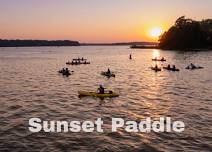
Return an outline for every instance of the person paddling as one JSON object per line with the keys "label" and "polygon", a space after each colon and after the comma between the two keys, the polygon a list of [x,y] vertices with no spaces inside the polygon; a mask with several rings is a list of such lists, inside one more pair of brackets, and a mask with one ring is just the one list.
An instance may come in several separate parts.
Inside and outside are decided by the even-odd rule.
{"label": "person paddling", "polygon": [[68,68],[66,68],[64,72],[65,75],[70,74],[70,72]]}
{"label": "person paddling", "polygon": [[176,70],[176,66],[174,64],[172,70]]}
{"label": "person paddling", "polygon": [[104,94],[105,92],[105,88],[101,85],[99,85],[98,92],[100,94]]}
{"label": "person paddling", "polygon": [[108,67],[107,74],[111,74],[111,72],[109,68]]}
{"label": "person paddling", "polygon": [[190,65],[192,69],[196,68],[196,67],[192,62]]}
{"label": "person paddling", "polygon": [[171,68],[170,64],[168,64],[167,69],[170,70]]}

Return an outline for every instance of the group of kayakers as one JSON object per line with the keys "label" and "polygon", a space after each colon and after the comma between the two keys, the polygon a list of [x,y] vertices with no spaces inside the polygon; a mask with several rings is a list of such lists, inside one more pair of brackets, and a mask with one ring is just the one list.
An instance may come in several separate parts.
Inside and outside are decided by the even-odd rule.
{"label": "group of kayakers", "polygon": [[[75,65],[84,64],[88,64],[87,59],[82,58],[84,57],[80,58],[79,57],[75,59],[71,59],[73,60],[70,62],[69,61],[65,63],[68,64]],[[64,69],[57,71],[60,73],[64,75],[64,76],[68,76],[72,74],[73,73],[70,73],[74,71],[71,71],[67,68],[62,68]],[[90,65],[90,62],[89,63]]]}
{"label": "group of kayakers", "polygon": [[[172,71],[178,71],[180,70],[176,68],[176,65],[171,65],[169,64],[165,67],[163,67],[164,69]],[[103,85],[99,85],[99,88],[97,89],[99,94],[104,94],[105,92],[105,87],[104,89]],[[186,67],[188,68],[186,69],[191,69],[204,68],[202,67],[197,66],[192,63]],[[153,67],[152,66],[152,70],[159,71],[161,71],[161,67],[160,69],[157,64]],[[154,58],[153,61],[165,61],[167,60],[163,57],[160,59]],[[110,69],[108,67],[108,70],[104,73],[108,75],[112,74]],[[132,54],[130,54],[129,57],[130,61],[132,58]]]}
{"label": "group of kayakers", "polygon": [[71,63],[70,61],[66,62],[67,65],[76,65],[85,64],[89,64],[91,63],[86,61],[88,60],[83,58],[84,57],[80,58],[79,57],[75,59],[72,59]]}
{"label": "group of kayakers", "polygon": [[60,73],[64,75],[67,76],[71,75],[71,73],[69,69],[68,68],[64,68],[61,70],[59,70],[59,74]]}
{"label": "group of kayakers", "polygon": [[163,62],[167,60],[163,57],[160,59],[159,59],[156,57],[151,60],[153,61],[159,61]]}
{"label": "group of kayakers", "polygon": [[[181,70],[177,69],[175,65],[172,65],[172,66],[169,64],[165,67],[162,68],[170,71],[179,71]],[[192,63],[186,67],[186,69],[190,69],[191,70],[196,69],[200,69],[204,67],[197,66]],[[161,67],[160,69],[157,64],[153,67],[151,67],[151,69],[157,72],[157,71],[161,71]],[[153,58],[152,61],[159,61],[163,62],[167,60],[163,57],[160,59],[159,60],[156,56],[156,58]]]}
{"label": "group of kayakers", "polygon": [[[164,67],[162,68],[170,71],[179,71],[179,69],[177,69],[175,65],[172,65],[172,68],[170,64],[169,63],[167,67]],[[157,71],[161,71],[161,67],[160,69],[157,64],[155,66],[151,68],[153,70],[157,72]]]}
{"label": "group of kayakers", "polygon": [[[84,92],[82,91],[78,94],[83,95],[100,96],[104,95],[107,96],[119,96],[111,91],[104,91],[107,89],[102,86],[104,85],[99,85],[97,92]],[[72,64],[88,64],[87,59],[84,59],[83,57],[81,58],[72,59],[71,65]],[[112,72],[111,71],[109,67],[107,70],[107,71],[100,73],[103,75],[109,77],[107,78],[114,77],[115,77],[115,74]],[[73,71],[69,72],[71,71],[67,68],[64,68],[58,72],[60,73],[67,76],[71,75]],[[162,68],[171,71],[179,71],[179,69],[177,69],[175,65],[171,65],[169,64],[165,67]],[[202,68],[204,67],[197,66],[192,63],[185,68],[188,69],[195,69]],[[157,64],[153,67],[151,67],[151,69],[157,72],[157,71],[161,71],[161,69]],[[152,61],[158,61],[162,62],[167,60],[163,57],[159,59],[157,58],[152,59]],[[130,60],[132,60],[132,54],[130,54],[129,57]]]}
{"label": "group of kayakers", "polygon": [[175,65],[172,65],[172,68],[170,64],[169,63],[167,67],[164,67],[162,68],[167,70],[174,71],[179,71],[179,69],[177,69]]}

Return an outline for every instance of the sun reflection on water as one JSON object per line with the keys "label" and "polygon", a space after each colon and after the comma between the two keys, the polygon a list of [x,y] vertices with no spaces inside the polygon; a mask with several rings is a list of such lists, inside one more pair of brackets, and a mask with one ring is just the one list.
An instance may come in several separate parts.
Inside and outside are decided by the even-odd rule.
{"label": "sun reflection on water", "polygon": [[161,57],[160,56],[160,51],[156,49],[154,49],[152,53],[152,55],[153,59]]}

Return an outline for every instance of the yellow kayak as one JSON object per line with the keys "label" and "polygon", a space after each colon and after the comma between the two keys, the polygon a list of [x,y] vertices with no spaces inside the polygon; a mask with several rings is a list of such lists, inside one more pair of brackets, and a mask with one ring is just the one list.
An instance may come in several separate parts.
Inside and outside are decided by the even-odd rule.
{"label": "yellow kayak", "polygon": [[87,96],[98,97],[102,98],[107,97],[111,98],[113,97],[117,97],[120,95],[118,94],[113,92],[109,93],[100,94],[96,92],[81,91],[78,91],[79,96]]}

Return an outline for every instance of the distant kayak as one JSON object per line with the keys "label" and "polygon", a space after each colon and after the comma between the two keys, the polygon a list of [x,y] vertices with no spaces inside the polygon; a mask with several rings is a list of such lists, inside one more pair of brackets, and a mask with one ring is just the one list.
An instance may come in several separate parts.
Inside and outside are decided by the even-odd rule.
{"label": "distant kayak", "polygon": [[165,62],[167,60],[165,59],[152,59],[152,61],[156,61]]}
{"label": "distant kayak", "polygon": [[61,74],[64,76],[70,76],[72,74],[69,72],[67,73],[62,71],[61,69],[60,71],[57,72]]}
{"label": "distant kayak", "polygon": [[96,92],[81,91],[78,91],[79,96],[82,96],[80,97],[85,96],[98,97],[102,98],[109,97],[107,98],[118,97],[119,95],[119,94],[112,92],[113,91],[107,93],[101,94],[100,94]]}
{"label": "distant kayak", "polygon": [[79,62],[81,63],[77,62],[66,62],[67,65],[77,65],[86,64],[90,64],[90,62]]}
{"label": "distant kayak", "polygon": [[115,74],[114,73],[102,72],[101,71],[101,75],[109,77],[115,77]]}
{"label": "distant kayak", "polygon": [[152,67],[150,68],[156,72],[161,71],[161,68],[158,68]]}
{"label": "distant kayak", "polygon": [[192,70],[199,69],[203,69],[205,67],[198,66],[194,67],[188,66],[184,69]]}
{"label": "distant kayak", "polygon": [[75,58],[71,60],[75,61],[86,61],[88,59],[80,58]]}
{"label": "distant kayak", "polygon": [[59,70],[58,73],[62,74],[64,76],[68,76],[73,75],[71,74],[75,71],[68,71],[70,70],[67,71],[63,70]]}
{"label": "distant kayak", "polygon": [[178,69],[176,69],[165,67],[162,68],[165,69],[169,71],[181,71]]}

